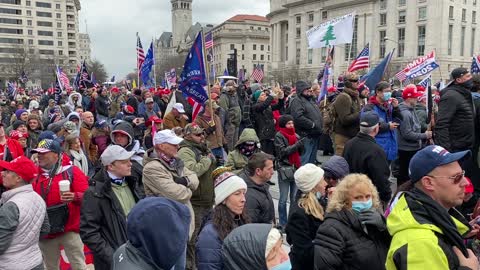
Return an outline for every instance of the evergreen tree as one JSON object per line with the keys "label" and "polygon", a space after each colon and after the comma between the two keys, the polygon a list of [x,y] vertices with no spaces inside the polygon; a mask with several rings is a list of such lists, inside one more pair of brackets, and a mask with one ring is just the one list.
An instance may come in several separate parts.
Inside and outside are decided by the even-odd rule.
{"label": "evergreen tree", "polygon": [[324,41],[326,46],[328,46],[330,45],[330,41],[336,39],[334,32],[334,27],[333,25],[329,25],[327,29],[327,31],[323,37],[321,41]]}

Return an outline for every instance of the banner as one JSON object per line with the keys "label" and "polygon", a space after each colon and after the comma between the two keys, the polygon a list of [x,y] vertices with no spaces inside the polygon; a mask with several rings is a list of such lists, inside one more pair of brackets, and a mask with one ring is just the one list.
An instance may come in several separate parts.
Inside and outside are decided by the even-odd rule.
{"label": "banner", "polygon": [[312,28],[306,32],[309,48],[319,48],[342,44],[347,43],[351,43],[353,35],[353,24],[355,16],[355,12],[327,21],[317,26]]}
{"label": "banner", "polygon": [[404,81],[406,79],[413,79],[422,76],[426,75],[431,72],[435,69],[439,67],[435,60],[435,50],[425,56],[421,57],[410,63],[401,71],[395,75],[400,81]]}
{"label": "banner", "polygon": [[153,79],[151,75],[151,73],[154,63],[154,56],[153,41],[152,41],[146,56],[140,70],[140,76],[144,86],[148,88],[154,85]]}

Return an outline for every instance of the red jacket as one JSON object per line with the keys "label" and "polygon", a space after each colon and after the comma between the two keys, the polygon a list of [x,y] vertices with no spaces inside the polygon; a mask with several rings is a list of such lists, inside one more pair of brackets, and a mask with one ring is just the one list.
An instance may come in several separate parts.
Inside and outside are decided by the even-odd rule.
{"label": "red jacket", "polygon": [[[46,197],[46,203],[47,207],[63,203],[60,201],[59,180],[67,180],[68,176],[67,169],[73,166],[73,174],[71,188],[71,192],[75,192],[74,200],[68,204],[69,212],[69,216],[65,228],[65,232],[75,232],[79,233],[80,213],[81,204],[84,192],[88,189],[88,179],[78,167],[72,165],[69,158],[64,153],[62,156],[62,165],[61,172],[53,178],[50,190]],[[39,168],[39,179],[32,181],[33,188],[38,194],[42,195],[42,184],[45,192],[48,186],[49,180],[43,169]],[[47,238],[54,238],[62,234],[52,234],[47,236]]]}

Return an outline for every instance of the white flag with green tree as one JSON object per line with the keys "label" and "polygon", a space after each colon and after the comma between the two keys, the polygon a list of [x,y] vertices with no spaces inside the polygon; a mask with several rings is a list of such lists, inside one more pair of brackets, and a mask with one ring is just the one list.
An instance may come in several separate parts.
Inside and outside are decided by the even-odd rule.
{"label": "white flag with green tree", "polygon": [[355,16],[355,12],[324,22],[317,26],[312,28],[306,32],[309,48],[318,48],[325,47],[347,43],[351,43],[353,35],[353,24]]}

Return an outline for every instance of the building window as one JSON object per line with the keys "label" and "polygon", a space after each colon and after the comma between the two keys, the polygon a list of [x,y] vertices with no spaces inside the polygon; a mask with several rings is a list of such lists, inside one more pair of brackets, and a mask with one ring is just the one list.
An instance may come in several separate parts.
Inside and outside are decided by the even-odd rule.
{"label": "building window", "polygon": [[296,37],[298,40],[301,36],[301,29],[300,28],[296,28]]}
{"label": "building window", "polygon": [[53,25],[53,23],[52,22],[42,21],[37,21],[37,25],[39,26],[48,27],[52,27]]}
{"label": "building window", "polygon": [[448,55],[452,55],[452,45],[453,29],[453,25],[449,25],[448,32],[448,38],[447,53]]}
{"label": "building window", "polygon": [[31,39],[29,39],[28,42],[29,45],[33,45],[33,40]]}
{"label": "building window", "polygon": [[54,44],[54,42],[50,40],[38,40],[38,44],[41,45],[46,45],[53,46]]}
{"label": "building window", "polygon": [[471,42],[470,55],[473,55],[475,50],[475,39],[476,29],[474,28],[472,28],[471,38]]}
{"label": "building window", "polygon": [[39,36],[53,36],[53,32],[51,31],[40,31],[40,30],[37,32]]}
{"label": "building window", "polygon": [[398,6],[405,6],[406,4],[406,0],[398,0]]}
{"label": "building window", "polygon": [[56,13],[56,17],[57,19],[61,19],[61,13]]}
{"label": "building window", "polygon": [[242,60],[245,60],[245,56],[246,55],[242,54]]}
{"label": "building window", "polygon": [[60,4],[56,4],[56,9],[61,9],[61,5]]}
{"label": "building window", "polygon": [[28,26],[32,26],[32,20],[27,20],[27,24]]}
{"label": "building window", "polygon": [[477,0],[473,0],[473,5],[477,5]]}
{"label": "building window", "polygon": [[257,56],[256,58],[256,54],[253,54],[253,60],[256,60]]}
{"label": "building window", "polygon": [[405,23],[406,19],[406,11],[404,10],[402,10],[398,12],[398,23]]}
{"label": "building window", "polygon": [[62,32],[57,32],[57,37],[62,37]]}
{"label": "building window", "polygon": [[302,16],[298,15],[296,17],[296,24],[300,24],[301,22],[301,17]]}
{"label": "building window", "polygon": [[270,55],[268,55],[267,59],[268,57],[268,61],[270,61]]}
{"label": "building window", "polygon": [[327,53],[327,49],[326,47],[322,47],[321,50],[321,62],[325,62],[326,61]]}
{"label": "building window", "polygon": [[262,28],[260,27],[256,28],[259,30],[262,30]]}
{"label": "building window", "polygon": [[255,44],[253,44],[253,50],[256,50],[257,49],[257,45]]}
{"label": "building window", "polygon": [[26,13],[27,16],[31,16],[32,15],[31,10],[27,10]]}
{"label": "building window", "polygon": [[425,52],[425,46],[426,30],[426,26],[424,25],[420,26],[418,26],[418,42],[417,55],[419,56],[423,56]]}
{"label": "building window", "polygon": [[454,17],[454,8],[455,7],[451,6],[449,8],[449,19],[453,19]]}
{"label": "building window", "polygon": [[260,60],[263,61],[264,59],[264,55],[262,55],[264,54],[260,55]]}
{"label": "building window", "polygon": [[235,49],[235,45],[234,44],[230,44],[230,50],[234,50]]}
{"label": "building window", "polygon": [[476,23],[476,11],[472,11],[472,23]]}
{"label": "building window", "polygon": [[26,6],[31,6],[31,1],[26,1]]}
{"label": "building window", "polygon": [[387,15],[386,13],[382,13],[381,15],[380,13],[380,26],[386,26],[387,22]]}
{"label": "building window", "polygon": [[386,9],[387,4],[387,0],[380,0],[380,9],[382,10]]}
{"label": "building window", "polygon": [[301,53],[301,49],[297,47],[296,52],[296,65],[300,65],[300,59]]}
{"label": "building window", "polygon": [[310,64],[314,63],[313,62],[313,49],[308,49],[307,59],[307,63]]}
{"label": "building window", "polygon": [[379,42],[380,46],[379,49],[379,54],[380,58],[384,58],[386,53],[386,43],[385,39],[386,35],[386,31],[384,30],[383,30],[379,32],[379,36],[380,38]]}
{"label": "building window", "polygon": [[418,10],[418,20],[426,20],[427,18],[427,8],[426,6],[424,7],[420,7]]}
{"label": "building window", "polygon": [[267,51],[270,51],[270,45],[267,45]]}
{"label": "building window", "polygon": [[28,35],[33,35],[33,30],[28,30]]}
{"label": "building window", "polygon": [[56,42],[58,43],[58,46],[63,46],[63,42],[61,41]]}
{"label": "building window", "polygon": [[36,13],[37,17],[52,17],[52,13],[50,12],[43,12],[37,11]]}
{"label": "building window", "polygon": [[322,11],[322,20],[326,20],[328,17],[328,11]]}
{"label": "building window", "polygon": [[466,9],[462,9],[462,21],[465,22],[466,22]]}
{"label": "building window", "polygon": [[286,46],[285,49],[285,60],[288,61],[288,55],[289,57],[288,50],[288,46]]}
{"label": "building window", "polygon": [[57,22],[57,28],[61,28],[62,26],[61,22]]}
{"label": "building window", "polygon": [[40,2],[36,2],[36,7],[47,8],[51,8],[51,3]]}
{"label": "building window", "polygon": [[260,46],[260,50],[263,51],[264,51],[264,45],[263,44]]}
{"label": "building window", "polygon": [[246,45],[242,44],[242,50],[245,50],[245,46]]}
{"label": "building window", "polygon": [[400,57],[404,57],[405,47],[405,28],[399,28],[398,31],[398,47],[397,56]]}
{"label": "building window", "polygon": [[314,20],[314,14],[313,13],[309,13],[308,16],[308,20],[309,22],[313,22]]}
{"label": "building window", "polygon": [[461,31],[461,36],[460,40],[461,44],[460,49],[460,56],[464,56],[465,44],[465,33],[466,29],[465,26],[462,26]]}
{"label": "building window", "polygon": [[352,59],[356,56],[357,52],[358,31],[358,14],[354,19],[354,29],[352,38],[352,42],[348,44],[345,44],[345,61],[348,61]]}

